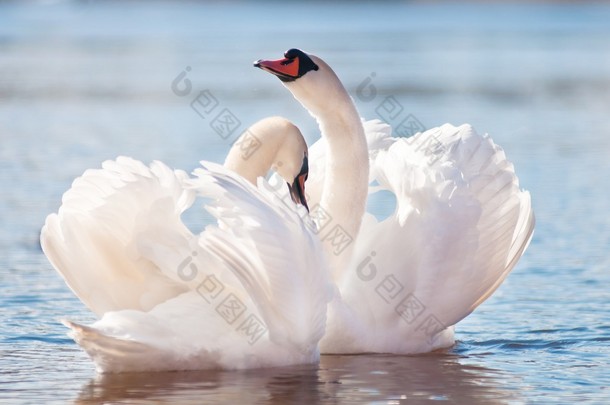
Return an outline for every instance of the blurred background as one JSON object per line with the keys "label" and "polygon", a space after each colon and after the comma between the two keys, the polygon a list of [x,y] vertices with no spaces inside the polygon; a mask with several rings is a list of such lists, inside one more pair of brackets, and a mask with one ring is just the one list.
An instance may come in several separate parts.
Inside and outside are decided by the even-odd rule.
{"label": "blurred background", "polygon": [[[253,399],[316,403],[446,400],[480,403],[610,401],[610,378],[606,370],[610,357],[610,179],[610,4],[602,2],[318,2],[275,1],[255,2],[160,1],[0,1],[0,324],[0,399],[14,402],[121,401]],[[283,115],[298,124],[311,144],[320,136],[314,121],[276,79],[251,66],[259,58],[275,59],[294,46],[323,57],[342,79],[365,119],[379,118],[378,107],[386,97],[393,97],[403,109],[391,124],[396,125],[406,117],[423,129],[447,123],[470,123],[480,132],[488,132],[514,162],[522,187],[531,191],[537,221],[536,232],[529,250],[495,295],[457,326],[457,345],[446,352],[417,357],[326,357],[317,368],[299,368],[267,373],[190,373],[125,378],[97,377],[89,360],[66,335],[59,317],[89,322],[95,319],[62,282],[41,252],[38,237],[46,216],[60,207],[62,195],[78,175],[122,154],[144,161],[158,160],[190,172],[202,159],[222,162],[233,141],[251,124],[264,116]],[[209,114],[197,110],[195,102],[204,91],[218,102]],[[220,113],[230,116],[232,125],[220,129],[212,123]]]}

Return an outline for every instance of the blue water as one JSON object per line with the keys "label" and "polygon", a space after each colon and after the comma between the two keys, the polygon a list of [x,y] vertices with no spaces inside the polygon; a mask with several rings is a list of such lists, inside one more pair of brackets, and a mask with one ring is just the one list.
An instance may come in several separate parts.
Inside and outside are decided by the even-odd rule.
{"label": "blue water", "polygon": [[[12,403],[144,403],[167,402],[384,403],[447,401],[458,403],[610,403],[610,214],[610,5],[578,2],[562,4],[344,3],[153,2],[0,2],[0,400]],[[411,114],[423,127],[468,122],[503,146],[515,166],[523,187],[531,191],[538,224],[531,246],[508,279],[492,297],[456,327],[458,343],[448,351],[420,356],[323,356],[320,365],[260,371],[144,374],[124,376],[97,376],[89,359],[65,334],[60,317],[90,323],[95,317],[75,298],[43,256],[37,239],[46,215],[58,209],[62,194],[84,170],[123,153],[147,162],[156,159],[189,171],[202,159],[221,161],[241,129],[263,116],[281,114],[298,123],[311,143],[318,135],[314,121],[275,80],[250,66],[254,59],[277,57],[287,48],[300,47],[326,58],[352,93],[363,116],[373,119],[384,97],[394,96],[403,109],[397,121]],[[197,115],[190,103],[206,89],[240,121],[234,133],[219,135],[210,127],[211,117]],[[172,89],[172,81],[188,67],[192,91],[179,97]],[[368,77],[378,93],[369,98],[356,90]],[[384,201],[377,201],[372,210],[387,211]]]}

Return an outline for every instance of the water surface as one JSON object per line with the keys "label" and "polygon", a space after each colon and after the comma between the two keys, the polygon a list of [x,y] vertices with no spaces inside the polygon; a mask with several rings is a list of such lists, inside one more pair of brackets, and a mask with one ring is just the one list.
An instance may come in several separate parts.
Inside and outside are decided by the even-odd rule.
{"label": "water surface", "polygon": [[[610,403],[610,378],[606,368],[610,360],[610,215],[610,159],[610,6],[599,4],[488,5],[367,3],[330,5],[302,3],[96,2],[19,3],[1,2],[0,11],[0,275],[0,400],[12,403],[144,403],[159,402],[392,403],[451,401],[458,403]],[[37,236],[46,216],[59,208],[61,196],[76,176],[108,159],[125,154],[147,162],[155,159],[191,171],[201,159],[221,161],[241,129],[265,115],[281,114],[298,123],[311,143],[319,136],[314,121],[274,79],[251,67],[253,59],[278,57],[290,47],[302,47],[326,58],[352,93],[363,116],[374,119],[379,102],[391,95],[403,106],[402,117],[412,114],[426,129],[447,122],[473,124],[480,132],[490,132],[515,164],[522,186],[531,191],[538,224],[530,249],[495,295],[457,326],[457,345],[445,351],[421,356],[323,356],[319,365],[239,372],[216,371],[97,376],[87,356],[65,334],[60,318],[92,323],[94,316],[75,298],[41,253]],[[209,90],[241,123],[234,133],[221,137],[210,126],[210,117],[199,116],[190,104],[202,90]],[[184,96],[172,91],[172,81],[188,67],[192,90]],[[378,94],[373,99],[358,96],[357,87],[370,76]],[[371,209],[384,213],[386,202],[377,200]],[[191,225],[197,226],[198,212],[188,214]]]}

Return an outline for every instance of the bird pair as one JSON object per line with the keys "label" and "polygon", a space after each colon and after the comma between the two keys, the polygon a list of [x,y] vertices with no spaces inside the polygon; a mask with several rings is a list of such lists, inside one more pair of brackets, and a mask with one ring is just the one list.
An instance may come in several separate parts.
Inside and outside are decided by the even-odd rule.
{"label": "bird pair", "polygon": [[[521,191],[512,165],[490,137],[478,135],[470,126],[444,125],[407,138],[392,138],[390,126],[379,121],[363,121],[339,78],[322,59],[293,48],[278,60],[258,60],[255,66],[274,74],[318,122],[322,137],[309,151],[298,128],[281,117],[266,118],[250,127],[230,151],[223,166],[206,161],[190,175],[155,161],[149,166],[125,156],[102,164],[102,169],[86,171],[65,194],[59,212],[48,217],[40,238],[45,254],[76,295],[101,319],[89,327],[65,320],[72,337],[85,349],[101,372],[267,367],[316,362],[321,353],[418,353],[449,346],[454,343],[453,326],[480,305],[500,285],[526,249],[533,233],[534,219],[529,193]],[[200,196],[210,200],[206,208],[218,221],[199,234],[192,234],[179,217]],[[381,222],[365,210],[369,195],[384,190],[395,194],[396,211]],[[258,146],[253,153],[243,154],[243,142],[253,142]],[[441,147],[427,148],[431,138]],[[277,173],[268,180],[264,178],[271,169]]]}

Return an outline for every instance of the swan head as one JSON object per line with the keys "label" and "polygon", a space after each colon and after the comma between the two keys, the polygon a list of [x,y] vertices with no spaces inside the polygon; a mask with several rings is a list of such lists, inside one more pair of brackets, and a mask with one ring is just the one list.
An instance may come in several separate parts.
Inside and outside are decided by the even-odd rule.
{"label": "swan head", "polygon": [[284,53],[284,58],[276,60],[259,60],[254,62],[254,66],[275,75],[303,106],[313,115],[317,117],[342,109],[346,99],[351,101],[339,79],[334,72],[323,60],[318,57],[293,48]]}
{"label": "swan head", "polygon": [[256,186],[258,177],[265,177],[270,170],[274,171],[287,183],[292,200],[308,209],[305,193],[305,183],[307,179],[309,170],[307,145],[299,128],[287,119],[280,117],[268,117],[257,122],[248,128],[235,143],[229,152],[225,161],[224,166],[245,178]]}

